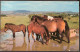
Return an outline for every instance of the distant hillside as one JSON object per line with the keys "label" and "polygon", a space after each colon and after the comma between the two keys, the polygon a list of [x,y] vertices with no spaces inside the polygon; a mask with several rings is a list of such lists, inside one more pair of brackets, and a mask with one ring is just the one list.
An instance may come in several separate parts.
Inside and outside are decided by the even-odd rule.
{"label": "distant hillside", "polygon": [[66,11],[63,13],[74,14],[78,14],[80,12],[74,12],[70,11]]}
{"label": "distant hillside", "polygon": [[14,11],[1,11],[1,14],[9,15],[10,14],[14,14],[12,15],[17,14],[29,13],[31,11],[23,10],[18,10]]}
{"label": "distant hillside", "polygon": [[53,12],[49,11],[34,11],[36,12],[25,10],[17,10],[15,11],[1,11],[1,14],[10,15],[22,15],[35,14],[40,14],[53,13],[60,13],[58,14],[62,13],[75,14],[80,14],[77,12],[67,11],[61,12],[57,12],[51,11]]}
{"label": "distant hillside", "polygon": [[24,13],[29,12],[31,11],[23,10],[17,10],[13,12],[18,13]]}
{"label": "distant hillside", "polygon": [[2,16],[4,13],[5,15],[12,14],[14,12],[12,11],[1,11]]}

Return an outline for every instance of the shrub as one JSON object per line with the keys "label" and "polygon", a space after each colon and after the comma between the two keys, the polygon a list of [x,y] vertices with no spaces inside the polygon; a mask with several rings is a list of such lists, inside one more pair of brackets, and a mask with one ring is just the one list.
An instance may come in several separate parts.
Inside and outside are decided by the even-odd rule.
{"label": "shrub", "polygon": [[1,17],[8,17],[5,15],[1,15]]}

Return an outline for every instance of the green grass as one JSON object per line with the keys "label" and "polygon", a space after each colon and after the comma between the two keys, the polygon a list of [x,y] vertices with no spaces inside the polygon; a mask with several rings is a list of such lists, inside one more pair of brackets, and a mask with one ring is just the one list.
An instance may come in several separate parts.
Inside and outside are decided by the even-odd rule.
{"label": "green grass", "polygon": [[79,17],[71,17],[70,21],[68,18],[63,18],[66,20],[67,20],[68,23],[70,28],[75,29],[79,29]]}
{"label": "green grass", "polygon": [[[17,25],[22,24],[26,25],[27,26],[29,24],[30,20],[31,19],[27,16],[8,16],[6,17],[1,17],[1,29],[3,29],[5,25],[5,23],[12,23]],[[68,23],[70,28],[77,29],[79,29],[79,17],[71,17],[70,21],[67,17],[63,19],[66,20],[67,20]]]}

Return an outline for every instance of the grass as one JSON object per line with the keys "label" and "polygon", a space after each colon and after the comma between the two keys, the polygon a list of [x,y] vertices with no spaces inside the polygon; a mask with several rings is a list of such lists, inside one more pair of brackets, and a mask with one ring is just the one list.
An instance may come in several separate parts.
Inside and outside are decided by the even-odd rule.
{"label": "grass", "polygon": [[1,29],[3,29],[5,25],[5,23],[12,23],[17,25],[22,24],[26,25],[27,26],[29,24],[30,20],[28,16],[10,16],[6,17],[1,17]]}
{"label": "grass", "polygon": [[68,18],[64,18],[68,23],[70,28],[73,29],[79,29],[79,17],[71,17],[70,21]]}
{"label": "grass", "polygon": [[[22,24],[26,25],[27,26],[29,24],[30,20],[31,19],[27,16],[8,16],[6,17],[1,17],[1,29],[3,29],[5,25],[5,23],[12,23],[17,25]],[[70,21],[67,17],[63,19],[66,20],[67,20],[68,23],[70,28],[77,29],[79,29],[79,17],[71,17]]]}

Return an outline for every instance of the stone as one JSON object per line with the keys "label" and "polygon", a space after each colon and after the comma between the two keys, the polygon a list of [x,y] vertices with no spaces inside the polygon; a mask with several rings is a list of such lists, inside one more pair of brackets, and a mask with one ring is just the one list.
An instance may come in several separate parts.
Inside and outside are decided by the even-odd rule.
{"label": "stone", "polygon": [[70,38],[77,36],[76,35],[75,29],[70,29]]}

